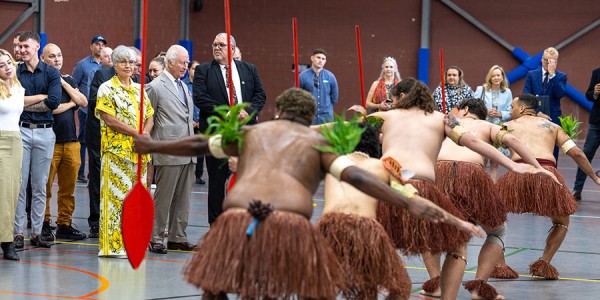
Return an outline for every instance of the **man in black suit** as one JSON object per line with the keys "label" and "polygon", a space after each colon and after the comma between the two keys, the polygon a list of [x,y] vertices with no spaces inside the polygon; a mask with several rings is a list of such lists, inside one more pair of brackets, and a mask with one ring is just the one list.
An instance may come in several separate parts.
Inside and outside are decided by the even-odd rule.
{"label": "man in black suit", "polygon": [[[600,68],[598,68],[593,71],[588,89],[586,93],[586,98],[594,103],[589,118],[589,127],[586,139],[583,148],[583,150],[588,160],[591,162],[600,144]],[[581,200],[581,193],[587,176],[585,172],[578,167],[573,193],[576,199],[579,201]]]}
{"label": "man in black suit", "polygon": [[[196,67],[193,83],[193,95],[194,103],[200,110],[199,128],[202,133],[208,128],[207,118],[216,114],[213,107],[229,104],[229,93],[227,79],[228,46],[231,47],[232,53],[236,46],[235,39],[231,36],[231,45],[227,45],[227,34],[220,33],[215,37],[212,47],[214,60],[200,65]],[[239,103],[246,103],[251,104],[237,116],[240,120],[247,118],[250,114],[255,113],[249,124],[256,123],[257,117],[265,103],[266,97],[255,65],[242,61],[232,60],[232,78],[234,89],[234,102]],[[208,197],[208,212],[209,224],[213,223],[223,210],[222,205],[225,194],[225,184],[228,173],[227,160],[206,156],[206,164],[209,178]]]}

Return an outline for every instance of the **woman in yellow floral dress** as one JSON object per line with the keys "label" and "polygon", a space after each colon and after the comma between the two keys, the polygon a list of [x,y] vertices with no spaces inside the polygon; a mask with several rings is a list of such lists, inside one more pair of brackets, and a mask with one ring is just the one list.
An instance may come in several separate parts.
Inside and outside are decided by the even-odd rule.
{"label": "woman in yellow floral dress", "polygon": [[[134,135],[138,133],[140,118],[144,120],[143,132],[149,134],[153,126],[153,117],[154,111],[147,96],[144,100],[145,115],[140,116],[140,84],[133,82],[131,78],[136,61],[136,53],[127,47],[121,45],[114,49],[112,56],[116,75],[99,87],[95,114],[101,121],[101,171],[100,202],[99,256],[125,258],[126,254],[121,233],[121,222],[122,206],[124,199],[136,181],[138,156],[132,149]],[[146,182],[146,169],[151,157],[147,154],[142,156],[142,183]]]}

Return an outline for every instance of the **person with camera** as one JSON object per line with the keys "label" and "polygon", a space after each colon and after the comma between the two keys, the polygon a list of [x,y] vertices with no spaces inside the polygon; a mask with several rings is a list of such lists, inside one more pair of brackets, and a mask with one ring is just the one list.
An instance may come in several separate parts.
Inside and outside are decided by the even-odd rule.
{"label": "person with camera", "polygon": [[373,82],[367,95],[366,104],[368,113],[380,111],[386,111],[392,109],[392,100],[390,94],[391,90],[401,79],[396,60],[392,57],[384,57],[381,72],[379,78]]}

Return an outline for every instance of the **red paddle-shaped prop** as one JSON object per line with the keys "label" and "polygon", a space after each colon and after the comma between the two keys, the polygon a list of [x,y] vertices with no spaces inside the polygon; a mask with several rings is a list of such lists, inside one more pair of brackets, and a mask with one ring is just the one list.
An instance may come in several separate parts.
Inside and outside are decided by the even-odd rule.
{"label": "red paddle-shaped prop", "polygon": [[293,24],[293,35],[294,55],[294,60],[295,80],[295,87],[298,88],[300,87],[299,83],[299,79],[298,58],[298,43],[297,26],[297,22],[296,18],[292,18]]}
{"label": "red paddle-shaped prop", "polygon": [[[137,269],[143,260],[152,234],[154,214],[154,203],[150,194],[141,182],[142,172],[142,159],[140,154],[138,154],[137,175],[137,179],[131,191],[125,198],[122,209],[122,225],[121,225],[123,241],[129,261],[134,269]],[[140,108],[139,133],[143,134],[144,116],[144,88],[145,84],[144,80],[145,68],[146,64],[145,61],[147,29],[147,0],[143,0],[143,10],[142,27],[141,48],[142,56],[141,75]]]}
{"label": "red paddle-shaped prop", "polygon": [[359,25],[355,25],[356,35],[356,40],[358,55],[359,74],[360,78],[361,98],[361,102],[362,106],[366,109],[366,104],[364,87],[363,68],[362,59],[362,55],[360,39],[360,32]]}
{"label": "red paddle-shaped prop", "polygon": [[443,56],[443,49],[439,49],[440,60],[440,64],[441,84],[442,104],[442,113],[446,114],[447,113],[446,104],[445,83],[445,74]]}

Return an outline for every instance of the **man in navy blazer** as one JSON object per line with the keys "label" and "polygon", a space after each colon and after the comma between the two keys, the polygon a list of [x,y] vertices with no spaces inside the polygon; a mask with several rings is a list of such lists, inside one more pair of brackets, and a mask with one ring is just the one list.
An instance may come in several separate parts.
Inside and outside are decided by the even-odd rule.
{"label": "man in navy blazer", "polygon": [[[600,68],[596,68],[592,73],[590,83],[586,93],[586,98],[594,103],[589,118],[589,126],[586,139],[583,148],[583,150],[588,160],[591,162],[600,144]],[[587,175],[578,167],[573,193],[577,201],[581,200],[581,194]]]}
{"label": "man in navy blazer", "polygon": [[[215,37],[212,47],[214,60],[200,65],[196,67],[193,82],[193,95],[194,103],[200,110],[199,128],[202,133],[208,128],[207,118],[216,114],[213,107],[221,105],[229,105],[229,95],[227,79],[227,69],[228,55],[227,34],[220,33]],[[250,114],[255,113],[249,124],[256,123],[257,117],[265,103],[266,97],[255,65],[242,61],[232,60],[232,78],[234,89],[234,98],[237,103],[246,103],[251,104],[238,114],[239,120],[247,118]],[[223,210],[222,205],[225,194],[225,184],[228,174],[227,160],[206,156],[206,165],[209,179],[208,194],[208,212],[209,224],[213,223]],[[235,40],[231,35],[231,49],[232,54],[236,45]]]}
{"label": "man in navy blazer", "polygon": [[[548,118],[554,123],[560,126],[561,124],[558,117],[562,115],[560,101],[566,92],[567,74],[556,70],[557,66],[559,53],[554,47],[545,48],[541,61],[543,68],[534,70],[528,72],[523,90],[523,94],[529,93],[535,95],[541,103],[538,107],[542,110],[538,112],[538,116]],[[558,160],[558,147],[554,148],[554,157]]]}

